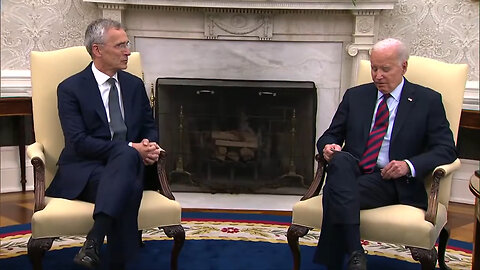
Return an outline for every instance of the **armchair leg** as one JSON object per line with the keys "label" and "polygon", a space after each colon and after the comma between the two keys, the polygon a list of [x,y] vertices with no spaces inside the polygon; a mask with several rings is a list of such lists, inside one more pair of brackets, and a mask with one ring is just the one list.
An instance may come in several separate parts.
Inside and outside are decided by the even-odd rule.
{"label": "armchair leg", "polygon": [[420,262],[421,264],[422,270],[431,270],[435,269],[436,264],[438,256],[435,247],[434,247],[430,250],[420,248],[412,247],[407,247],[410,249],[411,253],[413,259]]}
{"label": "armchair leg", "polygon": [[169,226],[161,227],[161,229],[163,229],[165,233],[168,237],[173,237],[174,239],[174,244],[172,249],[170,270],[177,270],[178,268],[178,257],[183,246],[185,239],[185,233],[184,228],[180,225],[172,225],[174,226]]}
{"label": "armchair leg", "polygon": [[449,238],[450,235],[450,231],[447,224],[441,231],[440,234],[439,238],[438,251],[438,263],[441,270],[449,270],[452,269],[448,267],[445,262],[445,256],[446,248]]}
{"label": "armchair leg", "polygon": [[304,236],[309,232],[310,228],[299,225],[293,224],[291,224],[287,232],[287,240],[292,253],[293,259],[293,269],[295,270],[299,270],[300,268],[301,257],[299,243],[299,238]]}
{"label": "armchair leg", "polygon": [[27,250],[30,261],[32,263],[33,267],[34,270],[41,270],[43,269],[42,264],[42,262],[45,252],[49,250],[50,249],[55,238],[49,238],[33,239],[31,236],[27,244]]}

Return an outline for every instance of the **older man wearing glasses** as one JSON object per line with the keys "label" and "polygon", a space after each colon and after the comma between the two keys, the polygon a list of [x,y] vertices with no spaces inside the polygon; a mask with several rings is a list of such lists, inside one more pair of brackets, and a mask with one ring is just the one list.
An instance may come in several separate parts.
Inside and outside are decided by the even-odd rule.
{"label": "older man wearing glasses", "polygon": [[93,216],[94,224],[87,236],[84,245],[74,259],[75,263],[93,269],[100,265],[100,249],[106,235],[108,240],[107,250],[110,256],[109,268],[114,269],[124,269],[128,260],[139,245],[137,217],[147,172],[158,159],[161,149],[157,143],[158,132],[155,126],[144,85],[141,79],[123,71],[127,66],[130,53],[128,37],[120,23],[109,19],[100,19],[91,23],[87,28],[85,35],[85,47],[93,60],[84,70],[60,83],[57,90],[59,115],[65,139],[65,145],[58,162],[58,171],[46,192],[48,196],[82,200],[94,203],[95,207]]}

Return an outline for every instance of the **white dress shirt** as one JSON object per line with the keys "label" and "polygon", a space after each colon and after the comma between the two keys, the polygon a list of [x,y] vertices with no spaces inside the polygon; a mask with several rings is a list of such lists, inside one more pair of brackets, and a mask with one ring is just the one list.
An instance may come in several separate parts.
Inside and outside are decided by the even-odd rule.
{"label": "white dress shirt", "polygon": [[[404,84],[404,80],[402,77],[402,80],[398,86],[390,93],[391,97],[387,99],[387,104],[389,111],[389,121],[388,128],[381,146],[377,160],[377,166],[381,168],[385,167],[390,161],[389,156],[389,150],[392,132],[393,128],[402,91]],[[383,93],[378,90],[377,97],[377,101],[372,120],[371,129],[372,129],[375,121],[375,117],[379,104],[383,97]],[[410,168],[411,175],[415,177],[415,170],[412,163],[408,160],[405,160]]]}
{"label": "white dress shirt", "polygon": [[[92,71],[98,86],[105,110],[107,116],[107,120],[109,125],[111,136],[113,139],[113,131],[110,126],[109,103],[109,94],[111,86],[108,80],[111,77],[96,69],[94,62],[92,65]],[[116,87],[118,92],[119,102],[121,113],[124,119],[124,114],[123,101],[118,80],[118,76],[116,72],[112,77],[116,82]]]}

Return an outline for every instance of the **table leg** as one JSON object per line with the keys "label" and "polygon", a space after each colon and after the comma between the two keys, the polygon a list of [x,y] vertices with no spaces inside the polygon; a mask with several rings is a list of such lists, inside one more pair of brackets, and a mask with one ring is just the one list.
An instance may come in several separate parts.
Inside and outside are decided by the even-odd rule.
{"label": "table leg", "polygon": [[17,122],[19,135],[18,140],[19,153],[20,161],[21,174],[21,178],[20,182],[22,186],[22,191],[25,192],[26,190],[26,175],[25,154],[25,117],[23,116],[18,116]]}

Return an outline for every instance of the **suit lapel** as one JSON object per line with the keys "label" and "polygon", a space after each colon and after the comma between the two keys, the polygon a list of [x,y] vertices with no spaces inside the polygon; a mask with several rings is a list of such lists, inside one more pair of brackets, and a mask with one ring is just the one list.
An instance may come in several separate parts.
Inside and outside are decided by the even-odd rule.
{"label": "suit lapel", "polygon": [[[398,106],[393,129],[392,132],[392,136],[391,141],[393,142],[400,131],[403,125],[410,117],[410,112],[414,105],[416,101],[414,88],[412,84],[405,79],[405,80],[400,99]],[[392,143],[389,144],[392,145]]]}
{"label": "suit lapel", "polygon": [[108,129],[108,121],[105,109],[97,82],[95,78],[91,69],[92,61],[82,73],[85,79],[85,84],[86,84],[84,88],[86,93],[88,97],[90,97],[91,104],[95,109],[97,113],[107,127]]}

